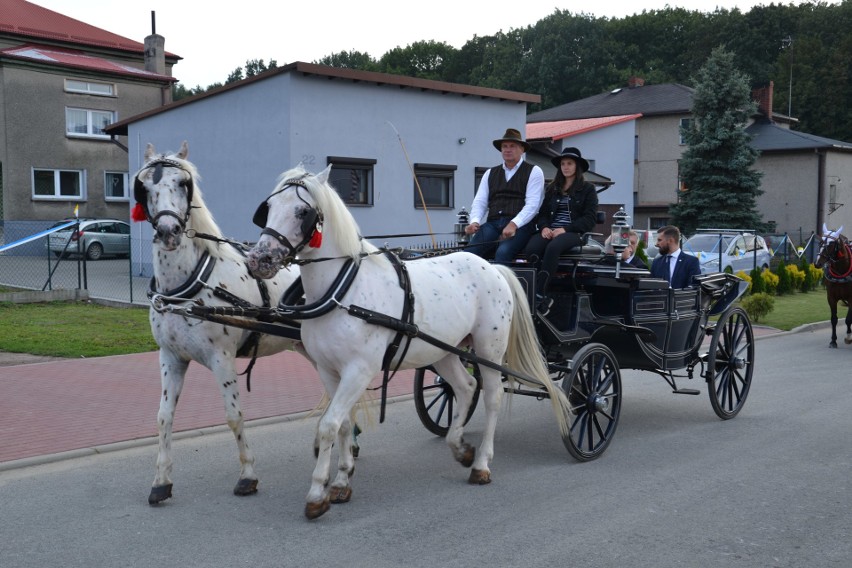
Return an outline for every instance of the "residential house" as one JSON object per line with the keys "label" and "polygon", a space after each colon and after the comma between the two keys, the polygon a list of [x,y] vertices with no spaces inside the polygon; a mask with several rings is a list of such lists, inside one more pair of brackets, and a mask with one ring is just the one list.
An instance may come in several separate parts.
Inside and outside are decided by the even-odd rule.
{"label": "residential house", "polygon": [[[256,241],[261,230],[250,223],[255,209],[271,192],[281,174],[301,163],[313,173],[332,165],[331,181],[352,212],[364,236],[411,234],[418,235],[407,239],[375,238],[375,245],[389,241],[392,246],[424,244],[447,244],[455,243],[454,225],[462,208],[469,209],[483,172],[501,162],[501,156],[491,143],[509,128],[524,129],[527,104],[541,101],[537,95],[297,62],[122,120],[106,129],[108,133],[128,137],[130,172],[141,168],[146,145],[151,142],[158,151],[177,150],[185,139],[189,144],[189,157],[203,178],[197,184],[224,234],[237,240]],[[150,269],[150,227],[139,224],[141,250],[132,252],[142,273]]]}
{"label": "residential house", "polygon": [[[590,169],[584,176],[599,188],[599,210],[605,213],[605,224],[596,228],[597,233],[609,234],[613,214],[623,207],[629,216],[633,218],[633,184],[634,166],[632,156],[635,123],[641,114],[630,114],[619,116],[547,122],[528,123],[526,129],[527,140],[534,146],[527,159],[543,168],[546,179],[552,179],[557,172],[551,161],[554,156],[559,156],[566,147],[577,147],[590,164]],[[597,172],[606,172],[606,177]]]}
{"label": "residential house", "polygon": [[[852,144],[822,138],[790,130],[794,119],[772,111],[772,85],[754,92],[760,110],[746,130],[754,136],[752,143],[761,153],[754,167],[764,173],[761,187],[765,192],[756,201],[764,221],[776,221],[776,231],[806,238],[813,231],[819,230],[824,222],[835,228],[840,225],[852,226],[852,211],[840,207],[850,201],[849,177],[852,166]],[[668,206],[675,202],[682,187],[678,173],[678,164],[685,147],[679,128],[691,119],[693,89],[679,84],[645,85],[642,79],[633,77],[625,87],[528,115],[528,129],[539,123],[639,114],[634,123],[632,158],[634,162],[633,189],[633,226],[653,229],[669,223]],[[570,138],[565,138],[564,145],[574,145]]]}
{"label": "residential house", "polygon": [[164,50],[164,38],[153,33],[141,43],[125,38],[23,0],[0,0],[0,171],[0,227],[7,243],[32,232],[35,226],[71,216],[79,204],[79,216],[129,218],[126,140],[112,137],[103,131],[106,125],[170,102],[173,65],[181,58]]}

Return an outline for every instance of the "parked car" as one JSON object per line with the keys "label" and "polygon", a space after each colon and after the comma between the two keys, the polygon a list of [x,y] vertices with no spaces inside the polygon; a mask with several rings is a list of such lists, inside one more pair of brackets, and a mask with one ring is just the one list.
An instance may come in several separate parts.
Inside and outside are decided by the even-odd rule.
{"label": "parked car", "polygon": [[[735,273],[739,271],[749,272],[754,268],[768,268],[772,257],[771,253],[763,237],[745,231],[713,229],[715,230],[701,230],[683,243],[682,250],[699,258],[702,273],[721,272]],[[720,249],[721,251],[721,269],[720,266]]]}
{"label": "parked car", "polygon": [[[88,260],[97,260],[104,257],[127,257],[130,253],[130,225],[126,222],[115,219],[80,219],[79,230],[72,226],[50,234],[48,238],[48,250],[57,257],[76,255],[79,250],[83,252]],[[76,219],[69,218],[54,224],[53,227],[60,226]]]}

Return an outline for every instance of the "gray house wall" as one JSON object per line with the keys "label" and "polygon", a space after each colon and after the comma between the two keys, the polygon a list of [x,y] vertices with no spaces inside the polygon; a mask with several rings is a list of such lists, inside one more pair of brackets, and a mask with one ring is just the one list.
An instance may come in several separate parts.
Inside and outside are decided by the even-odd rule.
{"label": "gray house wall", "polygon": [[[160,89],[152,86],[117,82],[113,79],[68,73],[45,71],[37,72],[7,65],[2,69],[3,95],[2,141],[0,145],[0,160],[3,164],[3,212],[8,225],[16,221],[50,221],[72,215],[74,206],[79,203],[81,216],[127,218],[127,202],[106,201],[104,195],[104,171],[127,172],[126,153],[110,140],[70,137],[66,135],[65,108],[70,107],[112,111],[120,118],[160,104]],[[83,170],[85,174],[85,189],[82,200],[51,200],[33,199],[33,168]],[[116,98],[65,92],[65,78],[115,83],[117,92]]]}
{"label": "gray house wall", "polygon": [[[318,172],[326,167],[329,156],[375,160],[373,206],[350,206],[363,235],[429,232],[424,210],[415,208],[413,179],[403,146],[412,165],[419,163],[456,166],[451,207],[427,210],[437,241],[454,239],[450,233],[462,207],[469,209],[474,195],[475,168],[499,165],[501,156],[491,143],[510,127],[524,131],[526,104],[494,97],[472,96],[372,82],[332,78],[286,71],[203,98],[128,123],[129,169],[134,174],[142,165],[146,143],[153,143],[158,151],[177,150],[184,139],[189,142],[189,158],[200,172],[199,188],[224,234],[237,240],[256,241],[260,230],[250,222],[256,206],[270,194],[280,174],[302,162],[309,171]],[[150,270],[151,248],[150,227],[143,222],[132,230],[140,233],[142,250],[133,252],[143,272]],[[393,241],[392,245],[429,243],[429,236]]]}
{"label": "gray house wall", "polygon": [[637,197],[638,210],[634,219],[634,227],[653,229],[659,228],[657,223],[652,223],[652,219],[667,218],[669,205],[676,200],[678,187],[678,161],[686,147],[679,143],[679,126],[681,118],[688,118],[689,114],[679,115],[653,116],[638,119],[636,128],[638,156],[635,167],[634,190]]}

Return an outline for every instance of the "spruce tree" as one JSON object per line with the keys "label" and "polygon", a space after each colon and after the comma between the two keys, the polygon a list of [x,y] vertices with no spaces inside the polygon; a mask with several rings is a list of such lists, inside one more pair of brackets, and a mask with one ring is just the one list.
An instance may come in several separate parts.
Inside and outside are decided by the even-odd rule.
{"label": "spruce tree", "polygon": [[698,73],[695,82],[691,123],[680,131],[688,147],[680,160],[680,177],[686,189],[680,193],[679,201],[670,207],[671,222],[678,226],[684,234],[690,235],[698,228],[741,228],[762,231],[767,230],[757,210],[756,199],[762,192],[760,185],[761,173],[751,169],[759,154],[750,144],[750,138],[744,130],[748,119],[755,111],[756,105],[751,99],[751,90],[748,78],[735,67],[734,54],[721,47],[716,47]]}

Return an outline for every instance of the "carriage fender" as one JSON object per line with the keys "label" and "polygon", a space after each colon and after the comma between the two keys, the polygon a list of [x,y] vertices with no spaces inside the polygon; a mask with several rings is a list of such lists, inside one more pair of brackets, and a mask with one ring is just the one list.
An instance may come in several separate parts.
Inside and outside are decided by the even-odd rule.
{"label": "carriage fender", "polygon": [[615,328],[622,332],[633,334],[642,341],[652,343],[657,341],[657,334],[652,330],[646,327],[626,324],[616,320],[595,320],[594,324],[596,328],[592,335],[592,340],[597,341],[599,334],[607,335]]}

